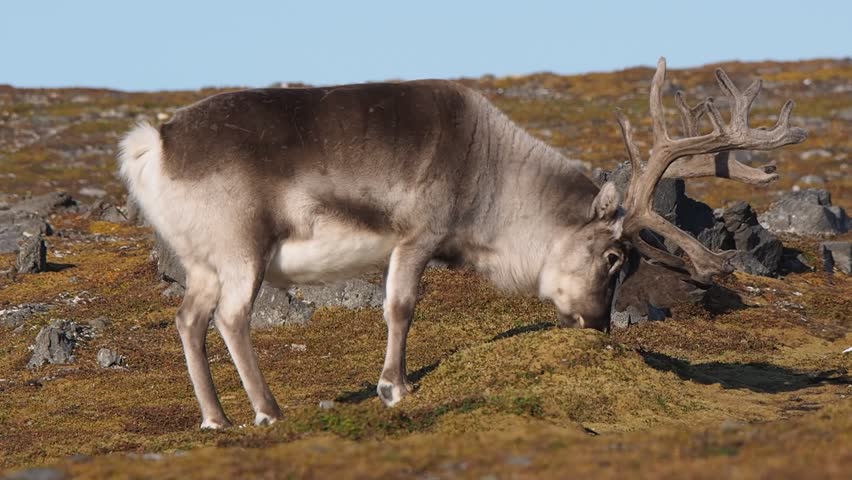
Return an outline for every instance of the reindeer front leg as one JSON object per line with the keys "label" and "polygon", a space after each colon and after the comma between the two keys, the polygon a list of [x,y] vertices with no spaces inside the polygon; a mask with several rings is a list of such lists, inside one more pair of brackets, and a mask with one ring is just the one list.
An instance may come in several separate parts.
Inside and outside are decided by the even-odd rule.
{"label": "reindeer front leg", "polygon": [[407,381],[405,356],[407,337],[415,308],[419,283],[424,269],[432,254],[431,242],[427,245],[421,240],[417,243],[405,243],[396,247],[392,252],[385,279],[386,297],[384,303],[384,318],[388,328],[388,339],[384,366],[377,385],[377,394],[387,406],[394,406],[405,396],[411,392],[411,384]]}

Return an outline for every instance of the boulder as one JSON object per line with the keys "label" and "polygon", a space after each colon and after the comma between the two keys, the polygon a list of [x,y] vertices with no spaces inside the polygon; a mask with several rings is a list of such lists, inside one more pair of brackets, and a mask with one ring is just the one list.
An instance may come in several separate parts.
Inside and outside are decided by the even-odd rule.
{"label": "boulder", "polygon": [[823,259],[825,271],[832,272],[835,270],[848,274],[852,273],[852,242],[848,241],[831,241],[821,243],[820,249]]}
{"label": "boulder", "polygon": [[[716,212],[717,223],[711,230],[719,230],[718,224],[723,225],[730,241],[727,245],[723,243],[721,247],[730,247],[738,252],[729,262],[737,269],[754,275],[771,276],[777,273],[780,265],[783,252],[783,246],[779,239],[759,224],[757,216],[749,204],[742,202],[737,202],[732,205]],[[717,248],[717,241],[704,244],[709,248],[715,250],[723,250],[726,248]],[[709,240],[719,240],[711,235]]]}
{"label": "boulder", "polygon": [[47,326],[43,327],[37,335],[32,348],[33,354],[26,367],[32,369],[48,363],[53,364],[64,364],[71,363],[75,360],[73,352],[77,342],[88,337],[88,328],[66,320],[54,320]]}
{"label": "boulder", "polygon": [[40,234],[35,236],[25,237],[21,244],[16,262],[16,269],[18,273],[39,273],[45,271],[47,267],[47,263],[46,259],[47,253],[47,248],[43,236]]}
{"label": "boulder", "polygon": [[769,230],[775,233],[789,233],[804,236],[830,236],[846,232],[848,228],[848,221],[845,210],[838,206],[832,206],[829,192],[821,189],[806,189],[798,191],[789,192],[771,206],[768,211],[759,217],[760,223]]}

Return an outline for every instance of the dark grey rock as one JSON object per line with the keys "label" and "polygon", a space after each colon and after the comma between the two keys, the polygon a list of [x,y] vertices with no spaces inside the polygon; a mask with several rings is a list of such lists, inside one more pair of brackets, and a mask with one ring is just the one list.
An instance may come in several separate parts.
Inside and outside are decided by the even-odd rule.
{"label": "dark grey rock", "polygon": [[848,274],[852,273],[852,242],[848,241],[831,241],[821,243],[820,248],[824,263],[824,267],[827,272],[832,272],[835,270]]}
{"label": "dark grey rock", "polygon": [[715,224],[699,233],[696,237],[709,249],[715,251],[736,250],[737,254],[730,260],[730,264],[736,269],[755,275],[772,276],[778,272],[783,252],[783,246],[779,239],[759,224],[757,216],[748,203],[742,202],[737,202],[723,209],[715,211]]}
{"label": "dark grey rock", "polygon": [[3,480],[64,480],[71,477],[64,471],[59,469],[44,467],[38,467],[19,471],[7,475],[3,477]]}
{"label": "dark grey rock", "polygon": [[125,361],[124,357],[113,350],[106,348],[101,348],[97,353],[96,359],[98,364],[103,368],[120,367],[124,365]]}
{"label": "dark grey rock", "polygon": [[713,226],[704,230],[698,234],[697,239],[709,249],[713,251],[720,251],[733,250],[735,247],[733,234],[725,228],[725,223],[720,221],[714,223]]}
{"label": "dark grey rock", "polygon": [[88,338],[88,328],[66,320],[54,320],[47,326],[43,327],[38,334],[32,347],[34,353],[26,366],[31,369],[41,366],[47,363],[56,364],[66,364],[74,361],[73,351],[78,341]]}
{"label": "dark grey rock", "polygon": [[761,224],[771,231],[777,233],[789,233],[806,236],[829,236],[846,232],[848,223],[846,213],[840,206],[832,206],[829,192],[818,189],[808,189],[788,193],[772,205],[768,211],[759,217]]}
{"label": "dark grey rock", "polygon": [[797,250],[785,248],[783,252],[778,272],[784,275],[791,273],[800,273],[813,271],[814,267],[810,263],[803,253]]}
{"label": "dark grey rock", "polygon": [[19,273],[39,273],[45,271],[47,267],[47,247],[43,237],[40,233],[39,235],[25,237],[21,244],[16,263],[16,271]]}
{"label": "dark grey rock", "polygon": [[46,312],[51,308],[50,305],[42,303],[34,303],[30,304],[21,304],[16,306],[0,309],[0,326],[8,328],[15,328],[24,324],[31,317],[36,314]]}
{"label": "dark grey rock", "polygon": [[768,276],[772,276],[775,270],[771,270],[752,254],[747,252],[738,251],[728,262],[737,270],[745,272],[753,275]]}

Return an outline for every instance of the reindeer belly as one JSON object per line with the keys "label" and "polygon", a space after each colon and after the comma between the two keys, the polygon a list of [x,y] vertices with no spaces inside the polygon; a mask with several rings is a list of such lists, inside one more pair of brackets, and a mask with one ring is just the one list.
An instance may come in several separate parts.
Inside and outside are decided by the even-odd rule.
{"label": "reindeer belly", "polygon": [[397,238],[391,234],[382,234],[339,224],[320,223],[316,225],[308,238],[288,239],[281,243],[268,264],[265,279],[269,283],[281,287],[286,287],[296,284],[321,284],[350,279],[365,273],[380,271],[388,264],[390,255],[397,242]]}

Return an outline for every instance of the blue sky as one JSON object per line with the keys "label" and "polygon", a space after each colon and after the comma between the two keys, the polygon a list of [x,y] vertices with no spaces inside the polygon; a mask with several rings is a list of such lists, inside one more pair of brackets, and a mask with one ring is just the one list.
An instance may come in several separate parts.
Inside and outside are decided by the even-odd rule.
{"label": "blue sky", "polygon": [[501,75],[549,71],[564,73],[603,71],[653,63],[664,54],[673,68],[727,60],[797,59],[852,56],[852,2],[846,1],[640,1],[466,1],[423,0],[418,2],[392,1],[242,1],[236,2],[160,0],[64,1],[17,0],[3,2],[0,12],[0,82],[21,86],[99,86],[133,90],[180,89],[207,86],[265,86],[277,81],[302,81],[316,85],[389,79],[452,78],[490,73]]}

